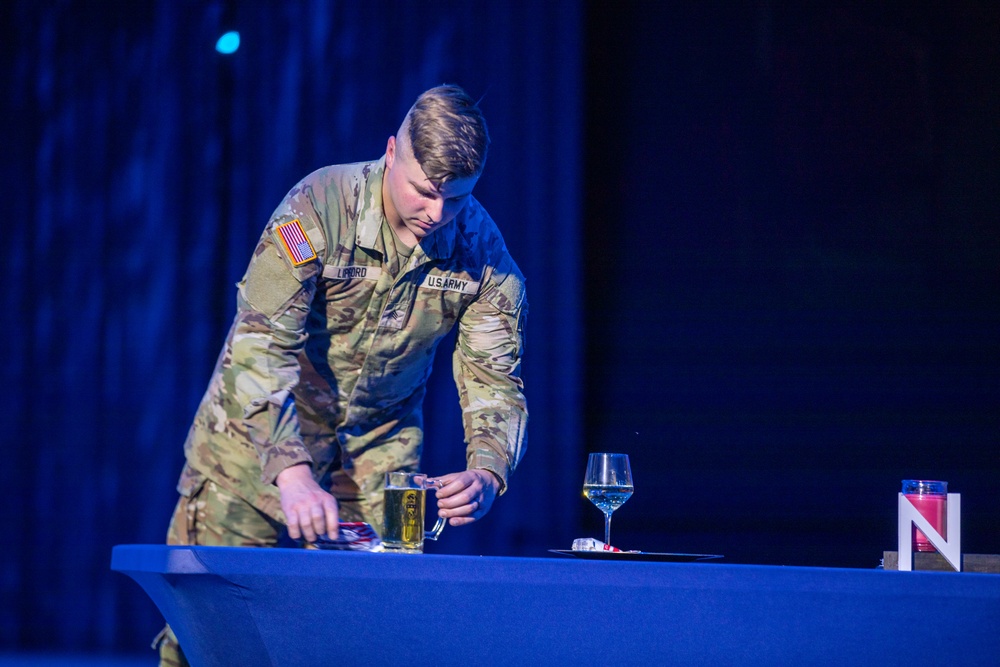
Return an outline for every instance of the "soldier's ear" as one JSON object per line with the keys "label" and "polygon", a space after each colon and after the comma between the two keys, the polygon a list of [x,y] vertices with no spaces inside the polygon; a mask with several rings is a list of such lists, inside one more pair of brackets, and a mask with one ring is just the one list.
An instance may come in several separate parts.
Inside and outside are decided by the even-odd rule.
{"label": "soldier's ear", "polygon": [[386,168],[390,168],[393,166],[395,154],[396,141],[394,136],[390,136],[387,141],[386,156]]}

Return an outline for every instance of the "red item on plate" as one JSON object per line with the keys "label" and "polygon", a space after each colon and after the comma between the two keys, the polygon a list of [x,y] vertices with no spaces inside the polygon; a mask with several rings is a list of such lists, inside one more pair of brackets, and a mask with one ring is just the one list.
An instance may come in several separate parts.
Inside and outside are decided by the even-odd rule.
{"label": "red item on plate", "polygon": [[339,532],[336,539],[331,539],[325,535],[318,536],[316,542],[308,546],[318,549],[331,550],[375,551],[381,549],[381,540],[370,524],[363,522],[340,522],[339,527]]}
{"label": "red item on plate", "polygon": [[593,538],[578,538],[573,540],[572,551],[599,551],[622,552],[622,550]]}

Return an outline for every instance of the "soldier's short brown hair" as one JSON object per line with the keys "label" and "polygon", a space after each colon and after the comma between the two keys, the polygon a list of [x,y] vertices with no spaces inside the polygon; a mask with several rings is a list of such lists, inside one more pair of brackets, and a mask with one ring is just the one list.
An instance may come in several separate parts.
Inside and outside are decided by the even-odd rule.
{"label": "soldier's short brown hair", "polygon": [[485,120],[477,103],[461,87],[454,85],[442,85],[428,90],[421,94],[409,111],[400,132],[405,132],[413,155],[429,180],[437,186],[456,178],[463,178],[481,175],[485,164],[490,140]]}

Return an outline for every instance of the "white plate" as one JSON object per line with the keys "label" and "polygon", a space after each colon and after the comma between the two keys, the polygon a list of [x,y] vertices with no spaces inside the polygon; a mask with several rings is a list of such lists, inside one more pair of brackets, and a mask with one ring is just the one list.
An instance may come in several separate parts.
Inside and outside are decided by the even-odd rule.
{"label": "white plate", "polygon": [[619,561],[642,561],[665,562],[690,562],[723,558],[723,555],[707,554],[661,553],[649,552],[624,552],[573,550],[565,550],[549,549],[550,552],[562,555],[566,555],[584,559]]}

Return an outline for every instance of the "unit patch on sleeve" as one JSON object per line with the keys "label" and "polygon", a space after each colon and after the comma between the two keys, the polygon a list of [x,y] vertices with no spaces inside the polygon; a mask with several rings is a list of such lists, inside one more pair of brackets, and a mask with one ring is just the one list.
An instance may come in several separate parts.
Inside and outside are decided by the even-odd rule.
{"label": "unit patch on sleeve", "polygon": [[280,225],[276,228],[276,232],[295,267],[303,265],[317,258],[314,248],[305,233],[298,219],[296,219]]}

